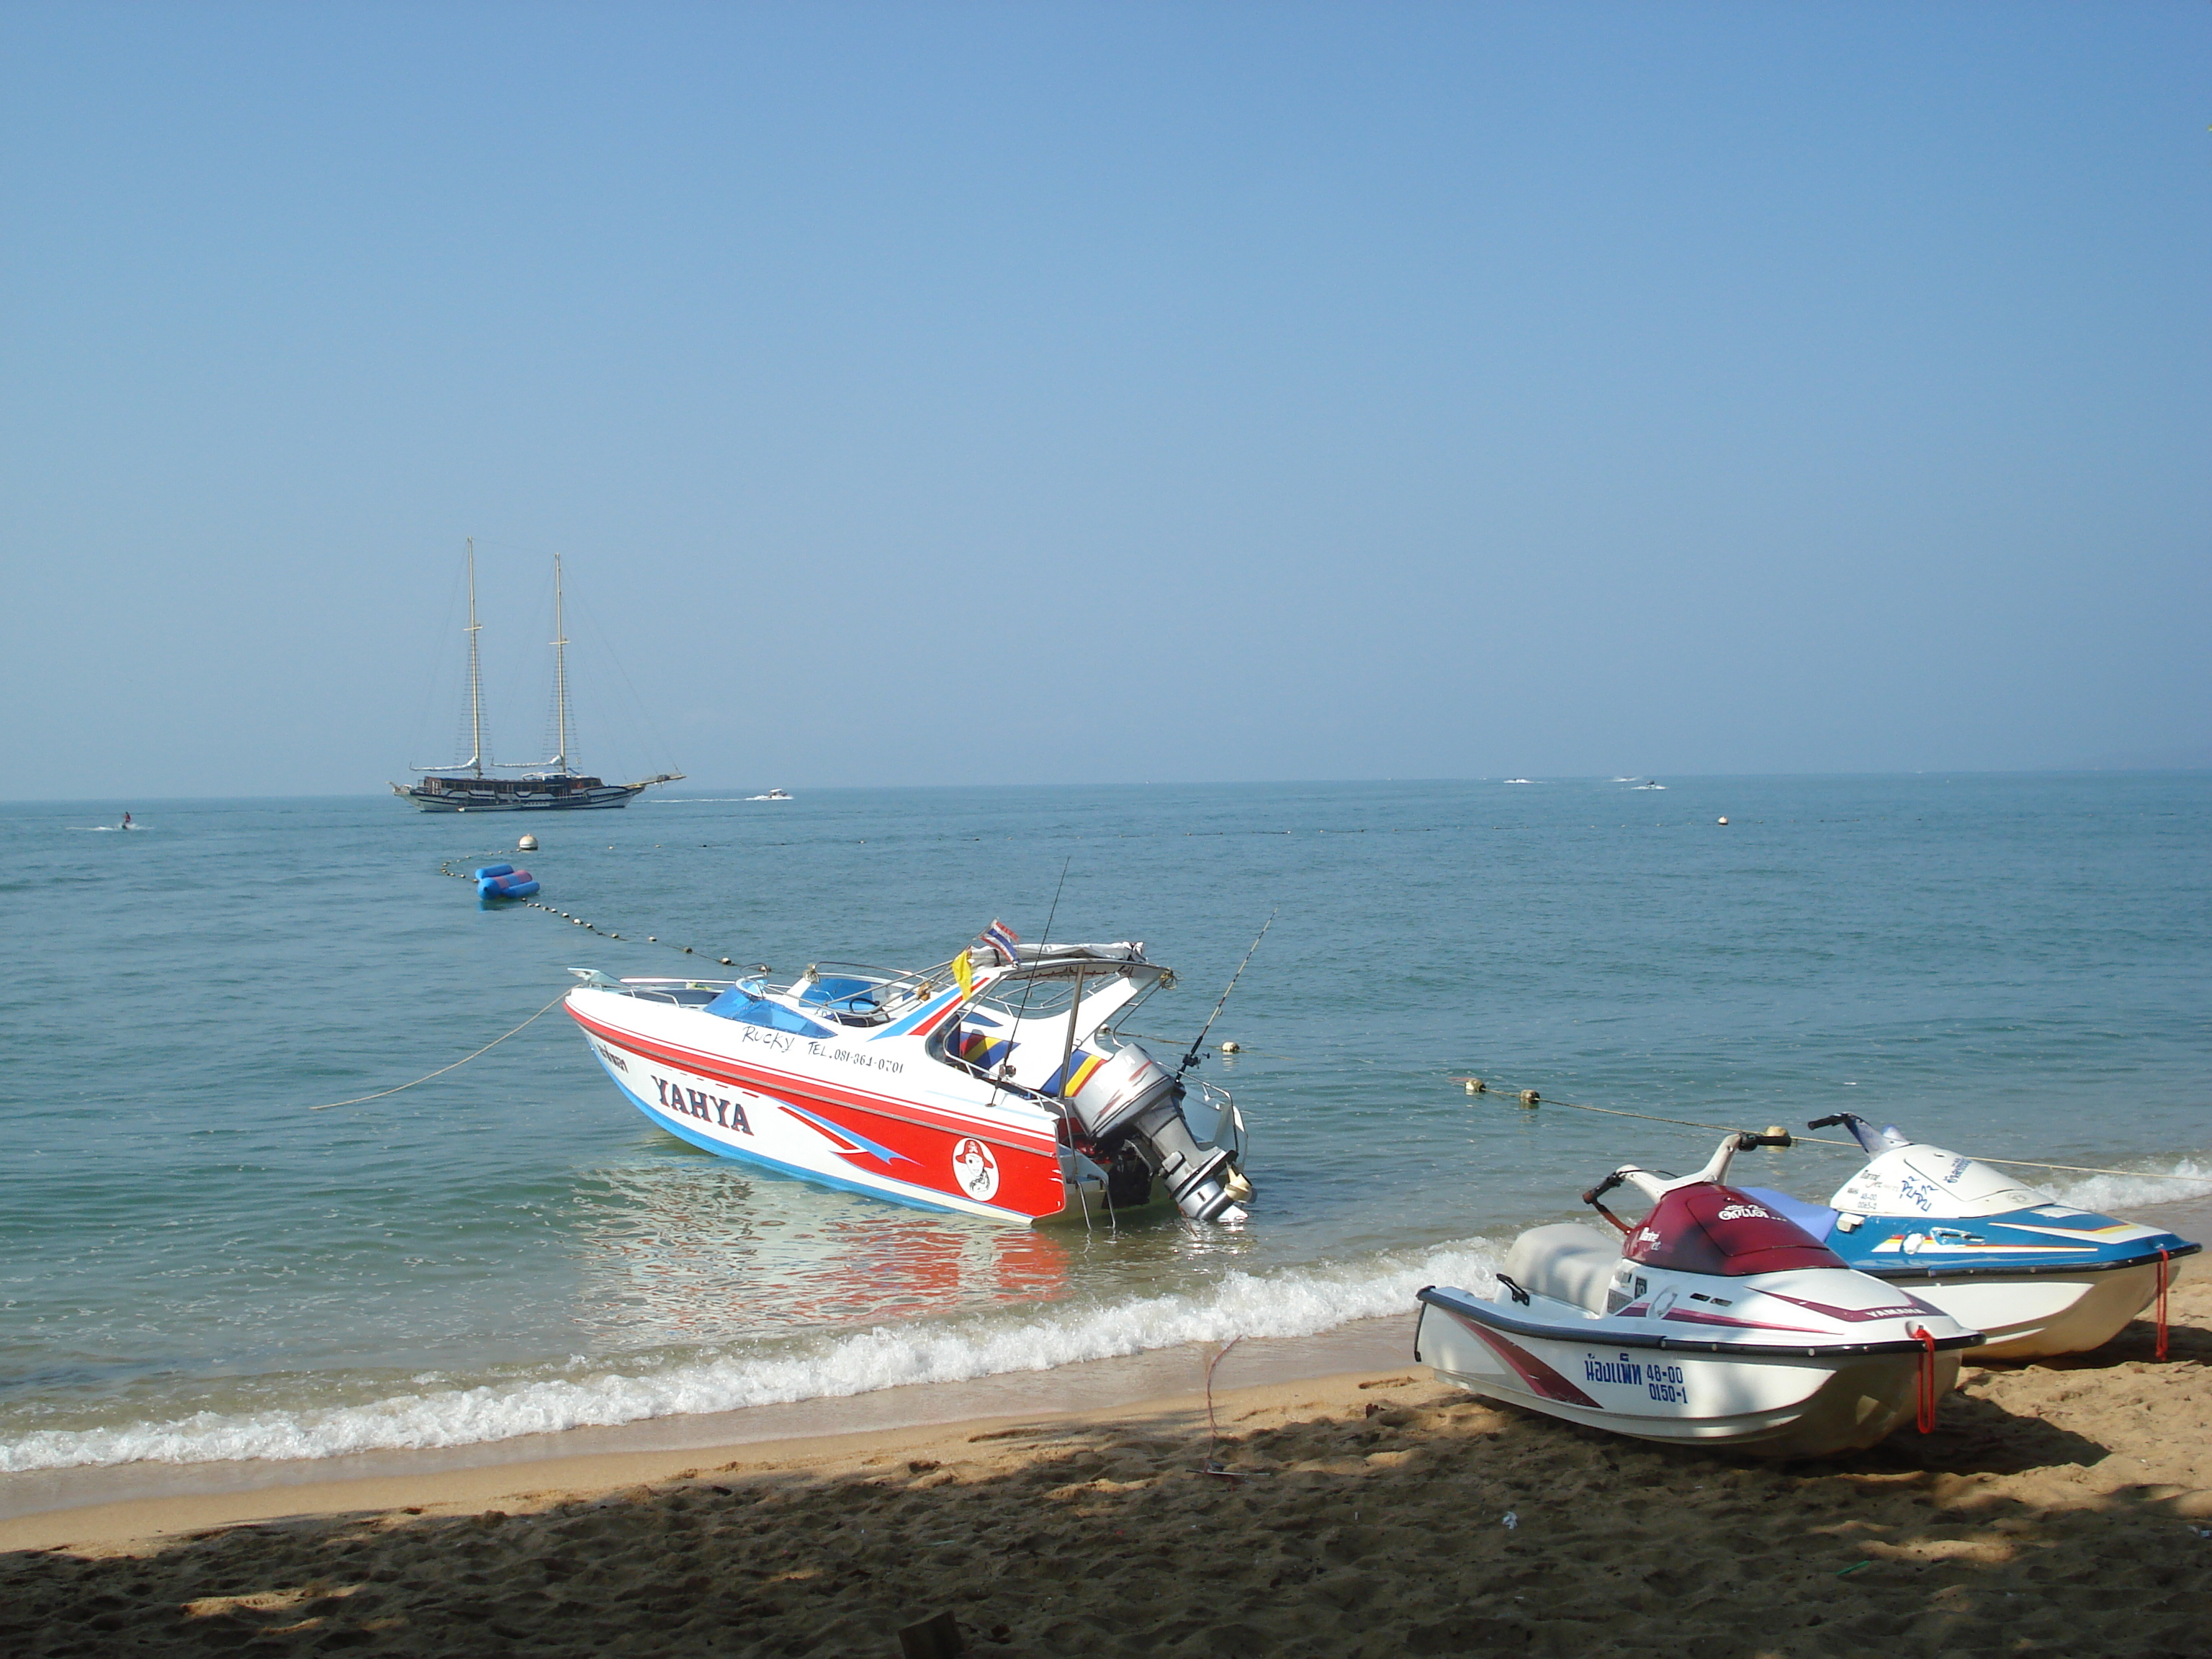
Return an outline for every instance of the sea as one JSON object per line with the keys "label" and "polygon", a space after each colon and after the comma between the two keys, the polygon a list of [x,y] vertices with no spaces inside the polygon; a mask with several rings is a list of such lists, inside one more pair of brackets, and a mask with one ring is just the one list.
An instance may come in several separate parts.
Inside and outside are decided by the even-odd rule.
{"label": "sea", "polygon": [[[2212,1194],[2212,773],[1627,779],[815,791],[774,802],[675,786],[617,812],[426,816],[386,797],[0,805],[0,889],[11,949],[0,1005],[0,1472],[300,1457],[434,1447],[1030,1370],[1194,1342],[1306,1335],[1410,1309],[1424,1284],[1485,1285],[1518,1229],[1577,1212],[1577,1194],[1620,1163],[1693,1169],[1729,1126],[1764,1129],[1849,1109],[1960,1152],[2073,1166],[2026,1173],[2072,1202],[2114,1210]],[[1268,919],[1273,922],[1213,1027],[1199,1075],[1233,1091],[1251,1130],[1248,1224],[1009,1228],[819,1188],[715,1158],[655,1130],[611,1088],[556,1001],[577,966],[619,975],[942,962],[997,918],[1028,939],[1139,940],[1178,978],[1127,1023],[1170,1061],[1188,1046]],[[1857,1161],[1835,1147],[1748,1155],[1753,1181],[1825,1197]],[[484,906],[453,871],[511,858],[526,830],[546,908]]]}

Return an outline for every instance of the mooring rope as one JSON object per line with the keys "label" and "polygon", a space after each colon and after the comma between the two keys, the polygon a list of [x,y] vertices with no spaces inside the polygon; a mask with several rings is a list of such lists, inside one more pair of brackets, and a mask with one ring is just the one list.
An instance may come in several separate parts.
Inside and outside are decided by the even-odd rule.
{"label": "mooring rope", "polygon": [[567,995],[565,991],[516,1026],[460,1060],[408,1083],[359,1097],[313,1107],[309,1110],[319,1111],[366,1103],[413,1088],[459,1067],[512,1037],[562,1003]]}

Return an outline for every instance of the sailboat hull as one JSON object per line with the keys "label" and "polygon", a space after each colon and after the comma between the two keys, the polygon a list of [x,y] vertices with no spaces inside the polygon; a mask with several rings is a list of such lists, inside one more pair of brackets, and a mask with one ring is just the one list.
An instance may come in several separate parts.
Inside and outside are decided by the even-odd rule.
{"label": "sailboat hull", "polygon": [[451,788],[431,792],[419,787],[394,786],[395,793],[410,800],[425,812],[564,811],[622,808],[649,786],[641,783],[618,786],[606,785],[556,792],[525,789]]}

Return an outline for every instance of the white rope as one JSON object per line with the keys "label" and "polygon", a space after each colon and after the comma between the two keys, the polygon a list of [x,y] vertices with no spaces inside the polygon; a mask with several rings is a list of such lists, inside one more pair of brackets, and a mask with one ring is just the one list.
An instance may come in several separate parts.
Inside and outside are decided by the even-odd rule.
{"label": "white rope", "polygon": [[409,1083],[359,1097],[313,1107],[308,1109],[319,1111],[365,1103],[400,1092],[431,1080],[465,1064],[514,1036],[563,1001],[567,994],[566,991],[516,1026],[460,1060]]}

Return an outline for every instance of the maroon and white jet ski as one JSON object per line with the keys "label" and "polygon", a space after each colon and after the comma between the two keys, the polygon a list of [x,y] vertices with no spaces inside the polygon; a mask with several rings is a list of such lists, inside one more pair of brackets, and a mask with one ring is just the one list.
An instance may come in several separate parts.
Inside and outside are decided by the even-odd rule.
{"label": "maroon and white jet ski", "polygon": [[[1697,1443],[1778,1456],[1819,1455],[1873,1444],[1910,1419],[1931,1427],[1937,1398],[1954,1384],[1960,1351],[1984,1339],[1917,1297],[1855,1270],[1797,1226],[1725,1181],[1735,1153],[1753,1146],[1790,1145],[1788,1135],[1728,1135],[1704,1170],[1682,1178],[1624,1165],[1583,1197],[1618,1231],[1610,1236],[1578,1223],[1536,1227],[1519,1237],[1492,1292],[1432,1286],[1421,1291],[1415,1356],[1440,1378],[1488,1397],[1585,1425],[1650,1440]],[[1640,1224],[1621,1223],[1601,1200],[1622,1185],[1643,1193],[1654,1206]]]}

